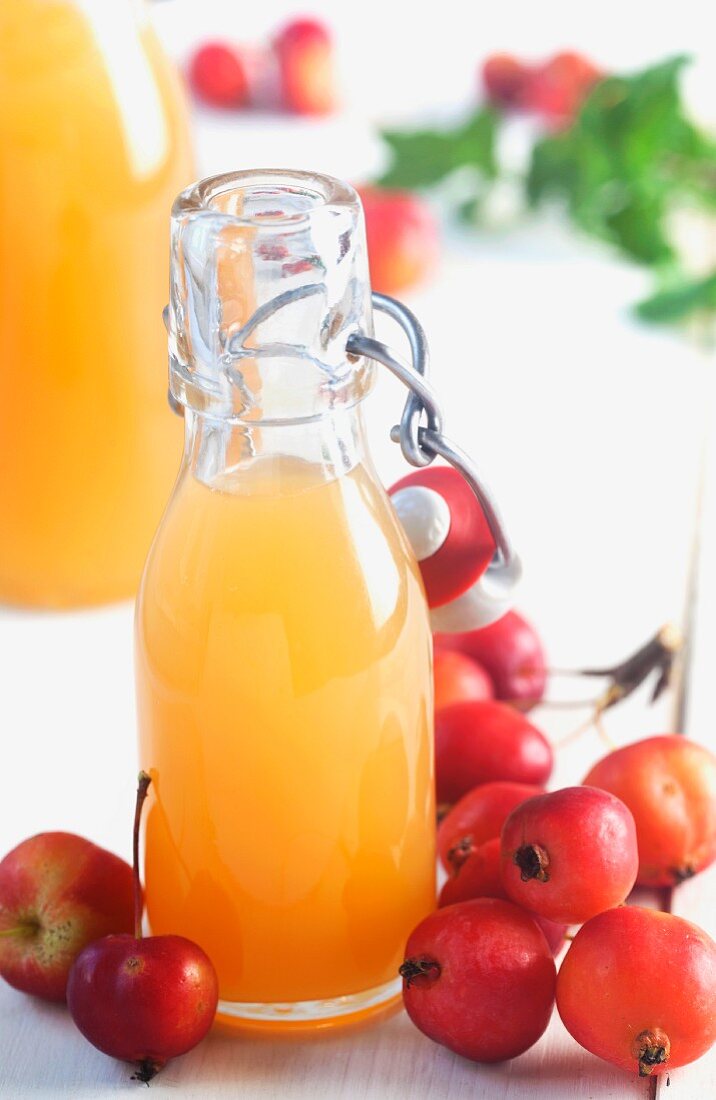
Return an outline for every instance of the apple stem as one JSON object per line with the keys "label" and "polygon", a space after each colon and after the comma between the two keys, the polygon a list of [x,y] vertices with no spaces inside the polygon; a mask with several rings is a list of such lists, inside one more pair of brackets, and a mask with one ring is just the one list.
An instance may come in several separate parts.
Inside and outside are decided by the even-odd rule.
{"label": "apple stem", "polygon": [[18,926],[12,928],[0,930],[0,937],[19,936],[28,934],[27,926]]}
{"label": "apple stem", "polygon": [[143,805],[152,779],[145,771],[139,771],[133,831],[133,865],[134,887],[134,932],[136,939],[141,940],[142,934],[143,894],[140,878],[139,861],[139,845],[140,825]]}

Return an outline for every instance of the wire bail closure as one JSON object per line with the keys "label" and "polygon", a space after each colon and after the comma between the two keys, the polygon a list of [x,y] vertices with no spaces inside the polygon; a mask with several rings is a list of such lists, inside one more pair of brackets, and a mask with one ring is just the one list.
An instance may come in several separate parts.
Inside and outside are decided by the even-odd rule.
{"label": "wire bail closure", "polygon": [[407,463],[419,468],[429,466],[438,455],[455,468],[467,482],[482,509],[496,545],[495,557],[478,583],[451,603],[431,611],[432,626],[435,631],[457,632],[486,626],[500,618],[511,607],[515,589],[521,577],[522,569],[493,494],[468,455],[443,433],[444,418],[435,392],[427,379],[429,360],[428,342],[422,326],[411,310],[402,303],[386,295],[372,292],[373,308],[387,315],[397,322],[407,337],[410,345],[412,361],[410,365],[394,354],[386,344],[361,334],[352,334],[347,341],[348,355],[372,358],[388,368],[409,390],[400,423],[391,430],[391,439],[399,444]]}
{"label": "wire bail closure", "polygon": [[[424,330],[414,313],[402,303],[386,295],[372,292],[372,308],[392,318],[401,328],[409,342],[412,362],[408,364],[385,343],[360,333],[352,333],[345,344],[348,358],[370,358],[388,368],[409,390],[400,422],[391,429],[390,438],[400,445],[404,458],[413,467],[426,468],[439,456],[456,469],[466,481],[482,509],[496,546],[495,556],[480,580],[466,592],[450,603],[430,611],[434,631],[457,632],[471,630],[486,626],[502,617],[512,605],[514,592],[521,577],[522,569],[493,494],[469,456],[443,433],[444,419],[437,396],[428,380],[429,350]],[[261,306],[232,340],[228,353],[231,358],[240,358],[250,351],[243,346],[243,339],[272,314],[296,300],[323,291],[324,287],[319,282],[287,291]],[[183,415],[183,407],[169,391],[169,404],[174,412]],[[169,307],[162,312],[165,326],[170,329]],[[252,347],[249,354],[256,355],[257,349]]]}

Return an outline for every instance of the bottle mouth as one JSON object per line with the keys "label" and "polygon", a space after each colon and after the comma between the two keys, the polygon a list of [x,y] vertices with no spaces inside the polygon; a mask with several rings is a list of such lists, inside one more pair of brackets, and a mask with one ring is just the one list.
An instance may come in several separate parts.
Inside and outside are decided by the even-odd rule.
{"label": "bottle mouth", "polygon": [[311,419],[328,410],[357,402],[372,388],[373,370],[368,360],[348,358],[347,345],[352,334],[372,334],[372,314],[364,222],[360,200],[351,185],[319,173],[253,168],[203,179],[179,195],[172,209],[172,268],[170,313],[170,388],[175,399],[183,406],[225,419],[268,423]]}
{"label": "bottle mouth", "polygon": [[178,217],[204,212],[224,216],[235,224],[277,227],[307,222],[315,211],[328,207],[360,210],[360,201],[354,188],[349,184],[326,175],[308,172],[279,169],[253,169],[222,174],[200,180],[178,196],[173,206],[172,217]]}

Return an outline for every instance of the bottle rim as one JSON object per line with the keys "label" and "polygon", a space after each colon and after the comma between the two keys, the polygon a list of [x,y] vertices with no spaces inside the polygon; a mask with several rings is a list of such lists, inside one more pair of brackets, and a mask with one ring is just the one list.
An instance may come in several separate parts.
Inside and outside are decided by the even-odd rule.
{"label": "bottle rim", "polygon": [[[214,175],[197,181],[178,195],[173,205],[172,216],[176,218],[188,215],[206,213],[226,220],[234,224],[275,226],[294,224],[308,219],[315,210],[327,207],[360,208],[360,201],[356,191],[349,183],[325,174],[298,170],[270,168],[241,170]],[[289,194],[301,208],[289,211],[271,208],[270,199]],[[261,199],[265,200],[266,208],[248,214],[237,208],[249,198],[258,205]],[[237,209],[226,209],[227,204]],[[233,195],[237,201],[230,202]]]}

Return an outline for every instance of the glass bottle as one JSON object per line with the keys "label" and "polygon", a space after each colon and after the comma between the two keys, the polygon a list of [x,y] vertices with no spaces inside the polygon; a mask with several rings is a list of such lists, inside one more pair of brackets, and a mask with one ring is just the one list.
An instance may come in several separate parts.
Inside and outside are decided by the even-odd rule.
{"label": "glass bottle", "polygon": [[354,190],[327,177],[280,172],[241,172],[205,181],[180,195],[174,206],[170,319],[170,387],[186,418],[182,470],[148,558],[137,604],[136,641],[141,762],[153,777],[146,838],[146,895],[151,930],[183,934],[200,943],[213,960],[220,978],[220,1016],[238,1024],[277,1028],[333,1026],[382,1011],[399,997],[397,971],[409,930],[434,906],[431,640],[426,603],[416,562],[366,450],[362,409],[375,375],[368,359],[349,361],[344,347],[351,332],[372,330],[363,215]]}
{"label": "glass bottle", "polygon": [[181,451],[181,435],[166,407],[165,357],[161,310],[166,299],[169,253],[166,212],[175,194],[193,178],[184,104],[178,78],[150,28],[143,3],[132,0],[2,0],[0,7],[0,519],[0,602],[51,607],[91,604],[127,597],[136,591],[146,551],[172,483]]}

